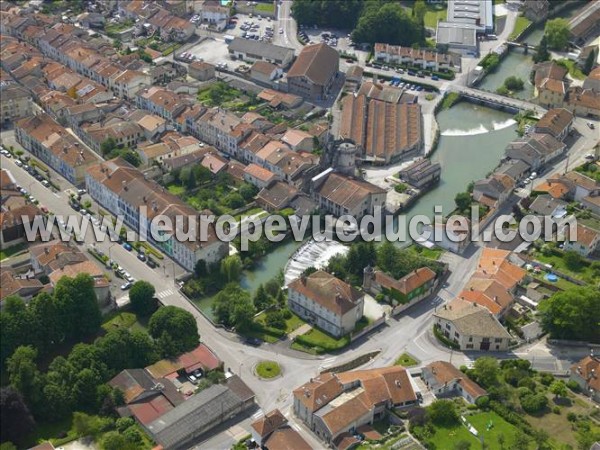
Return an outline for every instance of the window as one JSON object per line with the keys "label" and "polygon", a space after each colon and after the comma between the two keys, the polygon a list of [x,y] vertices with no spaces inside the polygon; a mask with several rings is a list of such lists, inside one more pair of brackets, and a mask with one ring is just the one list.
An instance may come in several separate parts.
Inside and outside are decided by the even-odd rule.
{"label": "window", "polygon": [[502,338],[495,338],[494,342],[496,343],[500,343],[502,342]]}
{"label": "window", "polygon": [[494,346],[496,347],[496,350],[499,350],[499,345]]}
{"label": "window", "polygon": [[456,338],[459,338],[459,333],[457,332],[455,332],[454,335]]}
{"label": "window", "polygon": [[473,344],[467,344],[466,347],[468,349],[473,349]]}
{"label": "window", "polygon": [[468,340],[469,342],[473,342],[473,338],[471,335]]}

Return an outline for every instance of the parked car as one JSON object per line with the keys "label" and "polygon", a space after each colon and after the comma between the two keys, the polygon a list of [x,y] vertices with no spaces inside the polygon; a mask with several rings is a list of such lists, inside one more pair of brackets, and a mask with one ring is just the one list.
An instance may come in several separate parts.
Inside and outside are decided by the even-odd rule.
{"label": "parked car", "polygon": [[244,341],[248,344],[254,346],[260,346],[263,342],[263,340],[258,338],[253,337],[249,337]]}
{"label": "parked car", "polygon": [[145,254],[141,253],[140,252],[137,256],[139,260],[143,262],[146,261],[146,257]]}
{"label": "parked car", "polygon": [[124,243],[123,244],[123,249],[124,247],[127,251],[131,251],[132,250],[132,246],[127,242],[126,242]]}
{"label": "parked car", "polygon": [[595,129],[595,126],[593,122],[588,122],[587,125],[590,129]]}
{"label": "parked car", "polygon": [[127,282],[122,285],[121,286],[121,290],[125,291],[126,290],[130,289],[132,287],[132,283],[131,282]]}
{"label": "parked car", "polygon": [[146,263],[150,268],[156,268],[158,265],[151,258],[147,258]]}

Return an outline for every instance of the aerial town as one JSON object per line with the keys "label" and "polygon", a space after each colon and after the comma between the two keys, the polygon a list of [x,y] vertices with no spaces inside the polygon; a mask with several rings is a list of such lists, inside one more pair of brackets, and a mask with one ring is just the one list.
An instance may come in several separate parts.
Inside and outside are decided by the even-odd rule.
{"label": "aerial town", "polygon": [[0,0],[0,450],[218,450],[267,449],[600,450],[600,0]]}

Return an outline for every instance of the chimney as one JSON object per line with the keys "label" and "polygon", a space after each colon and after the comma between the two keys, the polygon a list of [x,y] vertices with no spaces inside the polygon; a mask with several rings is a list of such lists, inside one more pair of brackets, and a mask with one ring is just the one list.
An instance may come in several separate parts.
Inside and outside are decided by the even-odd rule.
{"label": "chimney", "polygon": [[498,300],[498,296],[494,296],[494,302],[498,304],[499,304]]}

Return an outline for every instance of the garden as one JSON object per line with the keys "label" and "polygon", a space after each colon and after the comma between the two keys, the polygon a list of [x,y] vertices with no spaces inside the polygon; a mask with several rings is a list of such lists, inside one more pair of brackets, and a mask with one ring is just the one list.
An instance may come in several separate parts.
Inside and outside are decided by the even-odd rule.
{"label": "garden", "polygon": [[246,94],[240,90],[233,87],[223,81],[216,81],[209,86],[199,91],[197,97],[199,102],[208,107],[212,107],[219,106],[235,112],[246,112],[254,110],[262,102],[255,96],[250,94]]}
{"label": "garden", "polygon": [[[501,450],[509,448],[519,450],[576,448],[588,449],[600,436],[600,425],[590,416],[597,414],[589,401],[577,395],[578,387],[576,383],[559,380],[547,373],[541,373],[532,369],[528,360],[505,360],[499,363],[493,358],[483,357],[476,360],[472,369],[462,366],[461,370],[471,379],[487,390],[488,395],[479,398],[474,405],[468,404],[461,398],[450,400],[438,400],[426,408],[416,408],[404,414],[409,420],[411,433],[430,449],[446,449],[451,441],[454,449],[480,448],[483,441],[484,448]],[[469,429],[468,423],[477,431],[477,437]]]}

